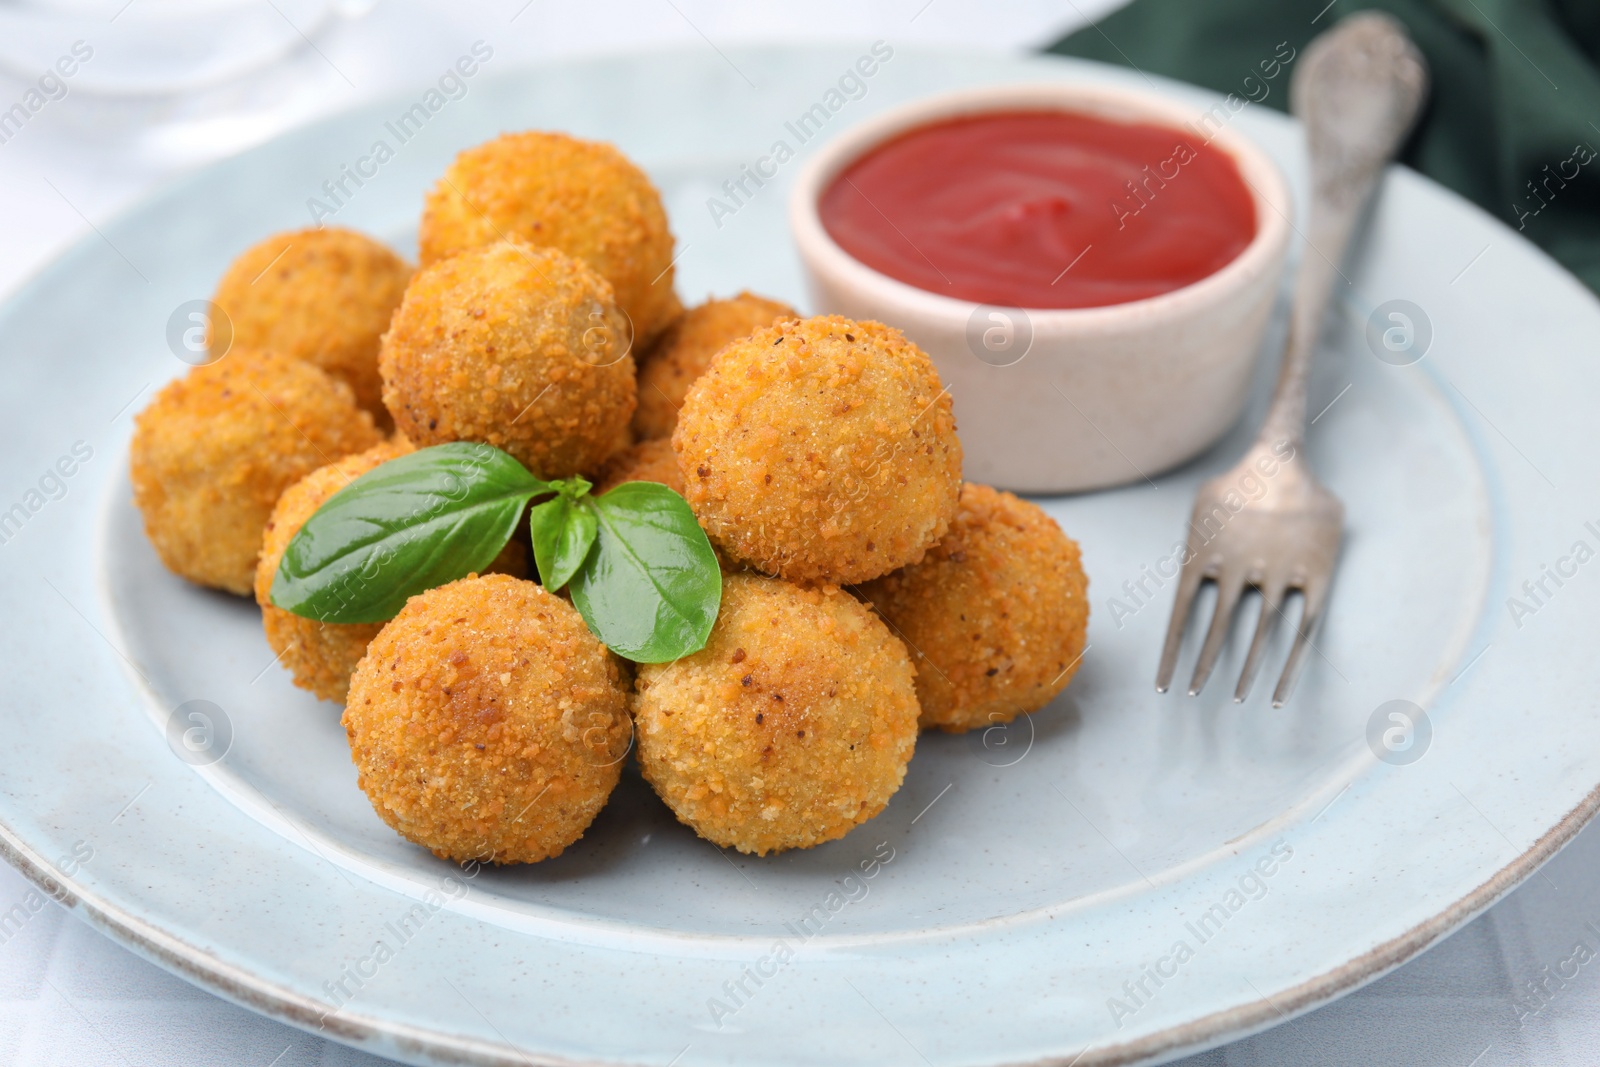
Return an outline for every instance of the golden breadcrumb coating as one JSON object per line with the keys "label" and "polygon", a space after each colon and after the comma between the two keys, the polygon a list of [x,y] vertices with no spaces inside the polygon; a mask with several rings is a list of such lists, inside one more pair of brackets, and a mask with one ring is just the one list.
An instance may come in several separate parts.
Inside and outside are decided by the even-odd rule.
{"label": "golden breadcrumb coating", "polygon": [[928,357],[897,330],[878,323],[826,316],[784,322],[726,346],[688,392],[673,438],[690,505],[714,544],[760,571],[792,579],[856,584],[916,561],[943,536],[957,503],[962,453],[949,397]]}
{"label": "golden breadcrumb coating", "polygon": [[593,490],[593,495],[600,495],[623,483],[637,481],[655,482],[666,486],[683,495],[684,486],[676,455],[669,440],[663,438],[643,441],[614,456],[602,469]]}
{"label": "golden breadcrumb coating", "polygon": [[372,413],[382,426],[388,423],[377,365],[380,340],[414,270],[383,244],[352,230],[330,227],[277,234],[244,251],[228,268],[219,283],[214,299],[231,321],[233,344],[270,350],[310,362],[351,385],[358,404]]}
{"label": "golden breadcrumb coating", "polygon": [[1079,549],[1040,508],[1009,493],[969,483],[963,487],[958,511],[945,538],[918,563],[869,583],[860,589],[908,646],[917,669],[916,685],[923,726],[956,732],[1003,723],[1043,707],[1067,686],[1077,669],[1085,647],[1089,605]]}
{"label": "golden breadcrumb coating", "polygon": [[347,624],[325,623],[297,615],[270,604],[269,595],[276,571],[287,544],[321,504],[353,480],[382,463],[412,450],[398,437],[314,471],[284,491],[265,526],[263,544],[255,575],[255,598],[261,607],[265,637],[281,664],[292,672],[294,684],[325,700],[344,701],[352,672],[383,623]]}
{"label": "golden breadcrumb coating", "polygon": [[644,775],[681,821],[715,844],[757,854],[815,845],[837,838],[881,812],[901,784],[915,745],[918,712],[911,664],[904,646],[865,605],[833,586],[805,587],[749,574],[725,575],[721,610],[705,648],[674,663],[639,665],[635,703],[639,763]]}
{"label": "golden breadcrumb coating", "polygon": [[153,547],[169,569],[190,581],[242,595],[251,593],[264,525],[283,490],[317,468],[380,442],[370,413],[357,408],[350,386],[308,363],[268,352],[235,346],[226,356],[168,384],[138,416],[129,459],[134,496]]}
{"label": "golden breadcrumb coating", "polygon": [[[270,590],[281,558],[292,538],[323,503],[354,480],[383,463],[413,451],[411,444],[398,434],[386,442],[316,470],[285,490],[266,524],[262,549],[255,576],[255,596],[261,608],[265,635],[281,666],[291,671],[295,686],[309,690],[319,698],[344,703],[351,675],[373,637],[381,630],[383,623],[330,624],[291,613],[270,603]],[[514,536],[487,570],[521,577],[526,575],[527,550],[520,538]]]}
{"label": "golden breadcrumb coating", "polygon": [[380,360],[385,402],[398,427],[418,448],[458,440],[485,442],[508,451],[540,477],[557,478],[593,471],[628,442],[628,426],[635,404],[636,373],[626,349],[627,324],[613,302],[611,286],[585,264],[553,249],[500,242],[472,249],[422,269],[413,280],[383,342]]}
{"label": "golden breadcrumb coating", "polygon": [[612,284],[619,304],[631,319],[640,344],[649,343],[682,309],[674,290],[673,239],[660,195],[644,172],[610,144],[578,139],[562,133],[532,131],[506,134],[460,153],[426,198],[419,239],[424,267],[458,252],[506,238],[520,239],[531,245],[554,247],[589,264]]}
{"label": "golden breadcrumb coating", "polygon": [[635,435],[641,439],[669,437],[676,425],[679,410],[690,386],[707,370],[713,357],[723,346],[786,318],[799,318],[798,313],[787,305],[745,292],[729,299],[713,299],[687,311],[672,323],[642,362],[639,371],[639,403],[632,422]]}
{"label": "golden breadcrumb coating", "polygon": [[592,636],[573,606],[535,584],[500,574],[469,577],[415,596],[372,640],[352,679],[343,720],[360,784],[380,817],[403,836],[445,859],[521,863],[554,857],[578,839],[604,805],[619,778],[630,737],[627,697],[615,658]]}

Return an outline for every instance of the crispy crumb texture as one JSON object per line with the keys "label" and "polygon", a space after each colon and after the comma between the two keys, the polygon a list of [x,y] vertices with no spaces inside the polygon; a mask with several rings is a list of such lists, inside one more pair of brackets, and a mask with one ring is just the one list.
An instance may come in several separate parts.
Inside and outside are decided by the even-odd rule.
{"label": "crispy crumb texture", "polygon": [[642,441],[613,457],[601,471],[593,492],[598,495],[626,482],[645,481],[665,485],[682,495],[684,487],[676,455],[669,440],[660,438]]}
{"label": "crispy crumb texture", "polygon": [[[265,635],[281,666],[291,671],[294,684],[324,699],[344,703],[351,676],[372,638],[383,628],[381,623],[338,624],[322,622],[294,614],[270,604],[271,586],[282,555],[296,533],[324,502],[357,478],[381,464],[414,450],[405,437],[397,435],[374,448],[345,458],[311,473],[283,492],[267,523],[255,578],[255,596],[261,608]],[[522,541],[513,536],[487,571],[525,577],[528,552]]]}
{"label": "crispy crumb texture", "polygon": [[632,320],[640,344],[650,342],[682,309],[674,289],[673,239],[659,194],[644,172],[610,144],[575,138],[563,133],[533,131],[508,134],[461,152],[426,198],[419,238],[423,266],[509,236],[532,245],[554,247],[589,264],[611,283],[621,306]]}
{"label": "crispy crumb texture", "polygon": [[611,286],[585,264],[554,249],[500,242],[467,251],[426,268],[413,280],[383,342],[380,362],[385,402],[398,428],[420,448],[453,441],[479,441],[508,451],[540,477],[556,478],[592,472],[628,443],[628,429],[635,403],[636,373],[628,347],[628,325],[614,304]]}
{"label": "crispy crumb texture", "polygon": [[805,588],[748,574],[726,576],[721,613],[704,650],[676,662],[639,667],[635,700],[639,763],[647,779],[680,819],[715,844],[758,854],[816,845],[839,837],[881,812],[902,782],[915,745],[918,713],[911,663],[901,642],[862,604],[833,586]]}
{"label": "crispy crumb texture", "polygon": [[557,855],[579,838],[604,805],[619,778],[631,728],[619,666],[570,605],[535,584],[503,575],[466,578],[417,596],[374,637],[351,682],[344,722],[360,784],[380,816],[403,836],[446,859],[533,863]]}
{"label": "crispy crumb texture", "polygon": [[708,369],[713,358],[725,345],[747,337],[756,330],[800,315],[787,305],[745,291],[732,298],[711,300],[687,311],[675,320],[641,361],[639,375],[639,403],[632,422],[635,434],[640,440],[670,437],[676,425],[679,410],[691,385]]}
{"label": "crispy crumb texture", "polygon": [[234,347],[219,361],[198,367],[164,387],[138,416],[129,459],[134,495],[152,545],[170,570],[191,581],[240,595],[251,594],[264,525],[283,490],[320,466],[378,444],[381,438],[369,413],[358,408],[349,386],[313,365],[273,353]]}
{"label": "crispy crumb texture", "polygon": [[349,229],[329,227],[276,234],[249,248],[232,263],[219,282],[214,299],[231,321],[233,344],[270,350],[313,363],[352,386],[358,404],[386,426],[389,417],[382,404],[378,360],[380,341],[412,275],[412,267],[381,243]]}
{"label": "crispy crumb texture", "polygon": [[959,493],[962,455],[950,399],[928,357],[898,331],[878,323],[826,316],[782,322],[723,348],[688,393],[673,438],[689,502],[714,545],[761,572],[801,581],[861,582],[916,561],[945,533]]}
{"label": "crispy crumb texture", "polygon": [[919,563],[862,586],[861,591],[909,646],[915,664],[922,725],[956,732],[1003,723],[1043,707],[1067,686],[1077,669],[1085,648],[1088,614],[1087,583],[1078,546],[1040,508],[1009,493],[969,483],[963,487],[958,511],[945,538]]}

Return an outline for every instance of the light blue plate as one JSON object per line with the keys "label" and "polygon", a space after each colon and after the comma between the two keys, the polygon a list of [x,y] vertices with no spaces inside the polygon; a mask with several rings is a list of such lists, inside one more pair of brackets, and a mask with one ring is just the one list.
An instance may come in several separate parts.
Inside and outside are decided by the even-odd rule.
{"label": "light blue plate", "polygon": [[[1597,805],[1600,494],[1593,398],[1600,395],[1600,306],[1568,274],[1486,215],[1407,171],[1388,177],[1313,382],[1311,455],[1349,509],[1347,547],[1317,652],[1288,710],[1231,701],[1224,681],[1198,699],[1153,694],[1151,680],[1172,589],[1157,573],[1183,529],[1195,484],[1232,461],[1249,428],[1158,484],[1045,503],[1085,550],[1094,612],[1084,667],[1063,699],[1006,732],[922,738],[905,785],[883,816],[824,848],[759,860],[720,852],[676,823],[632,769],[587,837],[560,859],[525,869],[462,871],[411,848],[377,820],[356,785],[335,706],[313,702],[274,665],[252,605],[185,585],[158,566],[132,508],[125,468],[132,413],[184,365],[168,351],[168,316],[205,295],[233,255],[265,234],[310,222],[307,201],[382,138],[409,98],[322,123],[197,174],[82,243],[14,296],[0,313],[2,509],[0,600],[6,611],[0,837],[11,860],[122,943],[223,996],[330,1037],[412,1062],[688,1064],[1092,1064],[1164,1058],[1267,1026],[1376,977],[1484,909],[1570,838]],[[616,141],[663,187],[680,245],[680,288],[690,301],[745,288],[804,303],[783,206],[797,160],[715,219],[707,201],[781,139],[801,149],[890,104],[962,84],[1048,78],[1149,88],[1141,75],[1071,61],[895,53],[805,146],[788,125],[827,95],[868,46],[862,48],[672,53],[475,78],[331,217],[410,247],[422,192],[458,150],[506,130],[543,126]],[[1396,366],[1367,320],[1391,299],[1415,304],[1431,335],[1422,361]],[[1304,184],[1297,128],[1253,105],[1232,119]],[[196,767],[181,742],[191,701],[209,701],[222,761]],[[1382,706],[1395,699],[1428,709],[1411,745]],[[1199,113],[1214,96],[1160,82]],[[1238,672],[1238,640],[1218,677]]]}

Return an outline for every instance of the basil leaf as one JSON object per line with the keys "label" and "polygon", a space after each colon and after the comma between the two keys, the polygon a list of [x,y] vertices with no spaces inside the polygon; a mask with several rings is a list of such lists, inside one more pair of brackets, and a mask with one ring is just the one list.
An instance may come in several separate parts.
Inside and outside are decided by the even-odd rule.
{"label": "basil leaf", "polygon": [[703,648],[720,607],[722,583],[717,557],[684,498],[665,486],[647,482],[629,482],[589,501],[599,521],[595,547],[570,582],[573,602],[595,635],[615,653],[639,663],[668,662]]}
{"label": "basil leaf", "polygon": [[365,473],[326,501],[291,539],[276,571],[270,593],[272,604],[303,616],[333,623],[369,623],[390,620],[411,596],[486,568],[514,533],[527,501],[553,487],[532,475],[514,457],[489,445],[458,442],[416,450]]}
{"label": "basil leaf", "polygon": [[574,481],[582,484],[573,491],[568,491],[564,485],[558,487],[559,495],[534,507],[530,513],[530,527],[538,572],[542,583],[547,590],[555,592],[565,585],[584,562],[596,538],[598,520],[591,502],[584,498],[590,486],[580,478]]}

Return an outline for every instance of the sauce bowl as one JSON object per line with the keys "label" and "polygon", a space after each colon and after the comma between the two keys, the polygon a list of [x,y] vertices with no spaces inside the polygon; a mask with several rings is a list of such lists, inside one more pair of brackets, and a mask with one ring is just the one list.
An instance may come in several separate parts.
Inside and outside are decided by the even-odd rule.
{"label": "sauce bowl", "polygon": [[[1140,480],[1190,459],[1223,436],[1243,410],[1266,323],[1278,290],[1290,230],[1291,202],[1285,178],[1263,151],[1225,125],[1200,125],[1197,111],[1156,96],[1116,89],[1055,83],[975,88],[931,97],[882,113],[824,145],[798,175],[789,206],[790,221],[816,312],[877,320],[900,329],[932,357],[954,401],[968,479],[1022,492],[1053,493],[1093,490]],[[1150,298],[1106,306],[1060,309],[992,307],[933,293],[889,277],[849,255],[828,233],[818,212],[818,199],[837,175],[860,157],[907,130],[955,117],[1028,110],[1070,111],[1110,121],[1161,124],[1226,153],[1251,191],[1257,220],[1255,236],[1237,257],[1199,281]]]}

